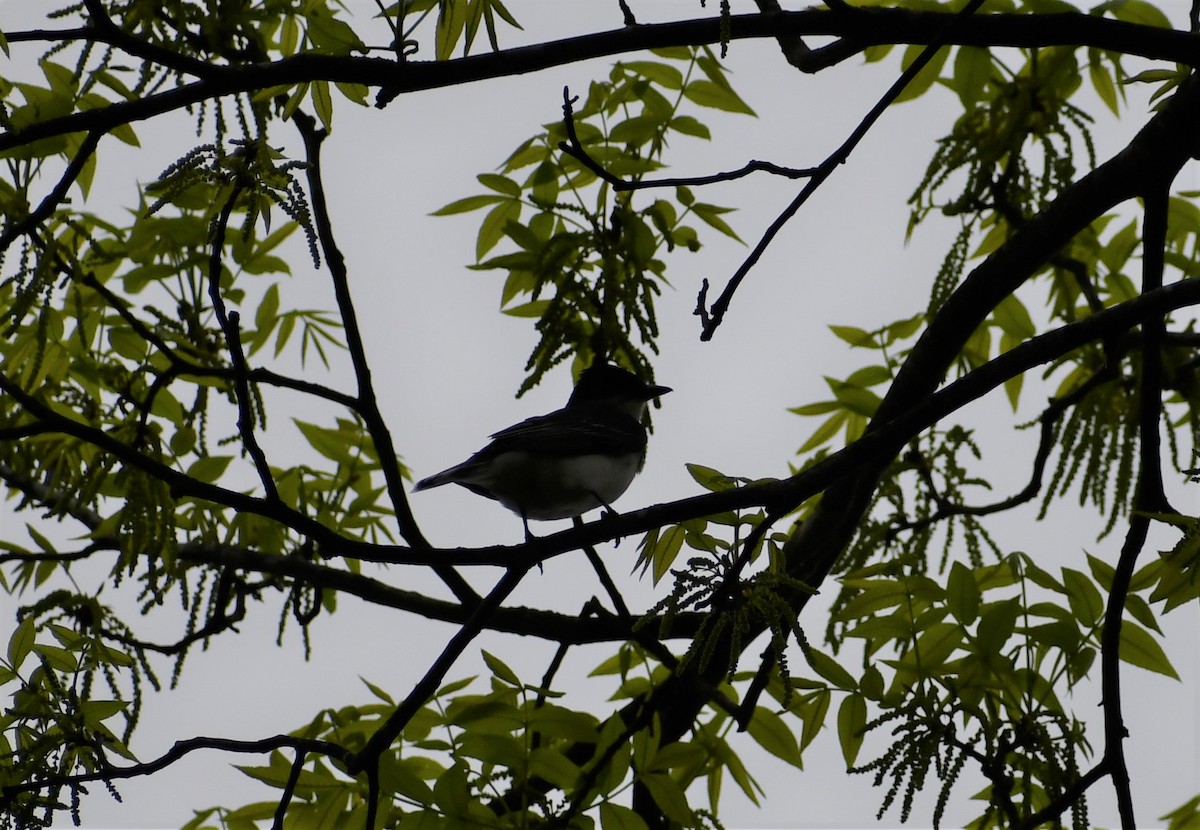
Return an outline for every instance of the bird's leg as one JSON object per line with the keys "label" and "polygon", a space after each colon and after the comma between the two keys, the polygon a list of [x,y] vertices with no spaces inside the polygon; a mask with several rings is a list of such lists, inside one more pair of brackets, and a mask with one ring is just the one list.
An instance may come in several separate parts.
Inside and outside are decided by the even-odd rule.
{"label": "bird's leg", "polygon": [[[601,519],[603,520],[611,517],[615,517],[619,515],[615,509],[601,498],[597,493],[591,490],[591,495],[602,505],[604,509],[601,513]],[[614,541],[614,547],[618,547],[620,543],[621,539],[619,538]]]}
{"label": "bird's leg", "polygon": [[[525,542],[528,543],[536,538],[531,532],[528,523],[527,515],[522,511],[520,515],[522,520],[525,534]],[[543,564],[540,560],[538,563],[539,574],[545,573]]]}
{"label": "bird's leg", "polygon": [[610,516],[615,516],[620,515],[609,504],[594,491],[588,491],[599,504],[603,506],[604,510],[601,515],[602,518],[606,518]]}

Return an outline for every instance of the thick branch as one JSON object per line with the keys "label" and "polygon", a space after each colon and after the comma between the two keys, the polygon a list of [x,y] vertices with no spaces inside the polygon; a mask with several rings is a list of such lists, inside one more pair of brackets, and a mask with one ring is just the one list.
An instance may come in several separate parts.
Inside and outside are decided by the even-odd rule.
{"label": "thick branch", "polygon": [[[673,46],[715,44],[723,39],[720,20],[712,18],[640,26],[564,39],[441,62],[397,62],[381,58],[345,57],[305,54],[268,63],[213,67],[209,77],[165,92],[31,125],[18,133],[0,134],[0,152],[47,137],[97,129],[105,132],[119,125],[147,119],[213,98],[320,80],[361,84],[381,88],[381,107],[400,94],[472,83],[492,78],[507,77],[629,52]],[[1039,47],[1066,45],[1107,49],[1126,54],[1188,65],[1200,64],[1200,36],[1077,13],[1040,15],[987,15],[961,21],[947,42],[952,45]],[[733,16],[730,20],[728,39],[736,40],[798,35],[824,35],[851,39],[859,46],[882,44],[930,44],[937,38],[950,14],[865,7],[833,13],[820,10]],[[9,41],[48,39],[12,32]]]}
{"label": "thick branch", "polygon": [[1025,371],[1059,358],[1082,345],[1128,330],[1146,320],[1186,306],[1200,304],[1200,281],[1190,280],[1167,286],[1025,342],[929,396],[885,424],[878,424],[859,440],[788,479],[699,495],[613,516],[513,546],[416,550],[403,546],[373,544],[344,537],[289,507],[269,504],[259,498],[198,481],[123,444],[102,431],[56,413],[0,371],[0,390],[11,394],[27,413],[55,431],[84,440],[167,483],[177,494],[205,500],[277,521],[319,542],[324,556],[339,556],[392,564],[528,565],[593,544],[599,544],[654,528],[729,510],[763,507],[789,508],[830,487],[862,466],[894,453],[922,431]]}
{"label": "thick branch", "polygon": [[[425,618],[460,625],[470,617],[471,609],[458,603],[429,597],[414,591],[398,588],[374,578],[302,559],[261,553],[247,548],[194,544],[180,545],[177,555],[182,561],[229,567],[271,575],[284,576],[356,597],[373,604],[413,613]],[[526,607],[502,607],[489,620],[488,629],[501,632],[536,637],[571,645],[601,642],[620,642],[645,636],[654,638],[667,637],[662,620],[644,622],[638,632],[631,631],[631,622],[613,614],[586,618]],[[699,614],[679,614],[671,622],[669,638],[686,638],[694,635],[699,623]]]}
{"label": "thick branch", "polygon": [[[1180,86],[1178,93],[1142,130],[1125,150],[1064,190],[1057,199],[1024,226],[961,283],[923,333],[881,403],[867,435],[920,406],[940,384],[966,342],[1003,298],[1012,293],[1075,235],[1099,215],[1140,194],[1145,181],[1169,178],[1196,152],[1200,122],[1195,115],[1200,103],[1200,81],[1193,77]],[[815,586],[821,582],[856,530],[889,457],[828,493],[810,519],[786,546],[791,574]],[[1107,316],[1107,311],[1058,330],[1063,331]]]}
{"label": "thick branch", "polygon": [[[1132,830],[1137,827],[1124,748],[1127,731],[1124,724],[1120,675],[1120,645],[1124,611],[1136,565],[1147,539],[1150,513],[1169,510],[1162,483],[1160,426],[1163,377],[1161,346],[1164,327],[1161,317],[1143,322],[1142,331],[1144,337],[1138,399],[1139,474],[1134,496],[1133,515],[1115,570],[1106,605],[1101,642],[1101,676],[1105,734],[1104,760],[1109,764],[1123,830]],[[1150,180],[1147,185],[1143,234],[1143,292],[1156,290],[1162,286],[1170,180]]]}

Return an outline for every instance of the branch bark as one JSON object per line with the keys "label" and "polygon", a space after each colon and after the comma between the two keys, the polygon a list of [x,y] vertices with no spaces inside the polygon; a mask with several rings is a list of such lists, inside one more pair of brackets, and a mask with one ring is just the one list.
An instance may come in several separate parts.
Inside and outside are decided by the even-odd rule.
{"label": "branch bark", "polygon": [[[44,138],[75,132],[98,130],[105,133],[119,125],[139,121],[219,97],[320,80],[361,84],[381,89],[376,105],[384,106],[399,95],[522,74],[645,49],[716,44],[723,40],[721,21],[716,17],[633,27],[585,35],[440,62],[395,61],[386,59],[305,54],[268,63],[214,66],[207,77],[155,95],[40,122],[18,132],[0,134],[0,153]],[[1200,36],[1077,13],[1039,15],[992,14],[961,21],[947,42],[956,45],[1034,47],[1067,45],[1105,49],[1124,54],[1193,66],[1200,64]],[[835,12],[816,10],[731,16],[727,36],[732,41],[796,35],[830,36],[851,40],[858,49],[885,43],[927,45],[935,41],[951,14],[878,8],[849,8]],[[8,42],[67,42],[84,38],[88,28],[59,32],[9,32]]]}

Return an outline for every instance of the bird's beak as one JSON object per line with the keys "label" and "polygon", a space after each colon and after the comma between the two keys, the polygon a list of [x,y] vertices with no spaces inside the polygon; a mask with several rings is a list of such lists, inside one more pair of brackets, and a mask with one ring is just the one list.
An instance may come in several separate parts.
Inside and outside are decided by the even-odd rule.
{"label": "bird's beak", "polygon": [[646,399],[649,400],[660,397],[660,396],[673,391],[671,387],[661,386],[654,385],[656,386],[650,386],[646,391]]}

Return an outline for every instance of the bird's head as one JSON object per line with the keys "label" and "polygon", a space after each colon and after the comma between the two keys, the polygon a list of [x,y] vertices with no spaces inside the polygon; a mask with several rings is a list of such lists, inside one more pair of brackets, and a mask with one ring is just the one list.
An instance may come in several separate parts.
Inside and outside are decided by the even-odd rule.
{"label": "bird's head", "polygon": [[640,421],[648,402],[673,390],[668,387],[647,383],[629,371],[606,363],[596,363],[583,372],[570,397],[567,406],[606,406],[621,409]]}

